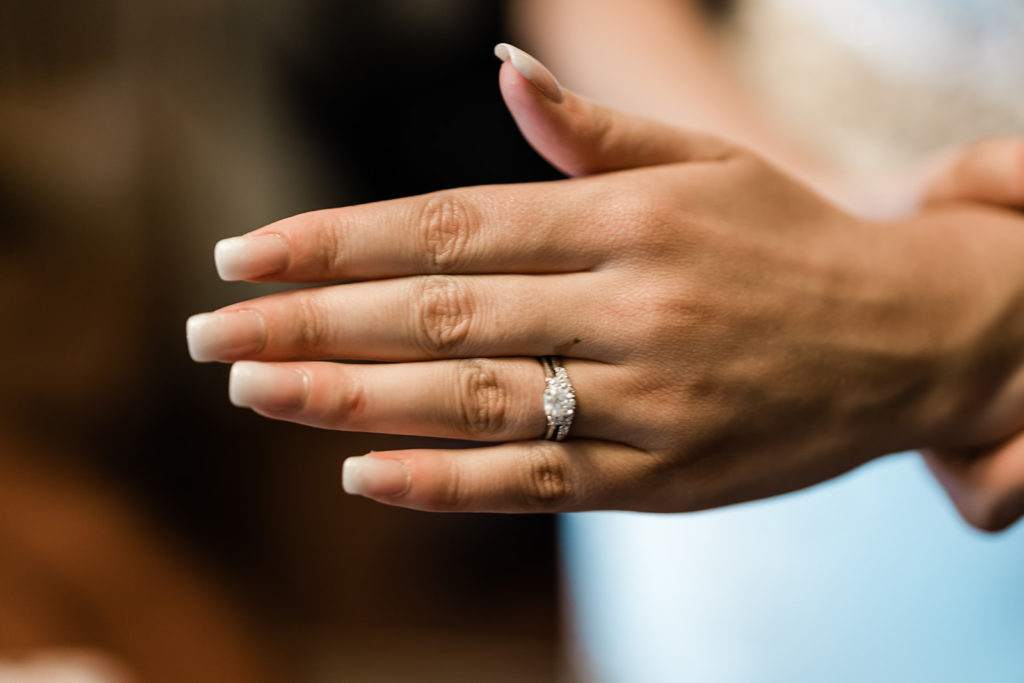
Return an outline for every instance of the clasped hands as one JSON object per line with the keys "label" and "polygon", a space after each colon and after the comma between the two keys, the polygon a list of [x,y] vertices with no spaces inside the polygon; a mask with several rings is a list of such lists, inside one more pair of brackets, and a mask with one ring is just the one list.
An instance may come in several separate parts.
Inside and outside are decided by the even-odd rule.
{"label": "clasped hands", "polygon": [[[189,352],[198,361],[232,362],[230,400],[265,416],[331,429],[458,438],[487,444],[460,450],[433,448],[374,453],[345,461],[344,488],[387,504],[437,511],[697,510],[779,494],[828,479],[886,453],[920,448],[966,520],[984,529],[1002,529],[1024,514],[1024,352],[1024,219],[1004,207],[1024,206],[1024,146],[1014,142],[986,143],[964,151],[932,176],[927,206],[910,219],[876,223],[844,213],[751,153],[725,142],[600,107],[563,89],[539,62],[510,46],[499,46],[501,93],[527,141],[572,179],[553,182],[467,188],[295,216],[217,245],[216,264],[223,279],[307,283],[345,282],[257,298],[194,317],[188,323]],[[545,442],[544,373],[536,357],[561,355],[579,401],[570,439]],[[336,360],[385,361],[375,364],[324,362]]]}

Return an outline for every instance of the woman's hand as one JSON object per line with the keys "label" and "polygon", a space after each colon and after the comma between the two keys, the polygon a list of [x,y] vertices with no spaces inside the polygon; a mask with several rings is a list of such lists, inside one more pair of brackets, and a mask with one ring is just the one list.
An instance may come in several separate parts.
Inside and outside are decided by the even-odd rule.
{"label": "woman's hand", "polygon": [[[1024,516],[1024,431],[1008,438],[973,448],[927,450],[923,454],[927,463],[963,517],[976,527],[990,531],[1003,530]],[[1014,210],[1024,210],[1024,138],[986,140],[948,155],[936,165],[929,180],[924,200],[928,205],[939,206],[965,202],[982,202]]]}
{"label": "woman's hand", "polygon": [[[885,453],[923,446],[967,447],[1006,437],[1023,424],[1024,380],[1021,365],[1024,234],[1017,218],[993,209],[951,209],[896,224],[874,224],[846,215],[750,154],[722,142],[610,111],[564,91],[539,63],[513,48],[501,72],[502,93],[526,138],[555,165],[581,178],[550,183],[471,188],[297,216],[217,245],[218,268],[225,279],[300,282],[354,281],[250,300],[189,320],[189,347],[196,360],[234,361],[231,400],[267,416],[335,429],[411,434],[506,443],[465,450],[425,449],[372,454],[345,462],[345,489],[394,505],[430,510],[555,511],[607,508],[661,511],[695,510],[772,495],[822,481]],[[561,355],[575,388],[579,407],[568,441],[544,442],[543,375],[537,356]],[[325,358],[392,361],[375,365],[314,362]]]}

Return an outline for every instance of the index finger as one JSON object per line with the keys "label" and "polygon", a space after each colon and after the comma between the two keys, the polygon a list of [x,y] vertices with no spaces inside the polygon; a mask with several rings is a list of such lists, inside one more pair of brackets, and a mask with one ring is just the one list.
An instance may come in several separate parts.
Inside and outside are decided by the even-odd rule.
{"label": "index finger", "polygon": [[424,195],[341,208],[317,211],[287,218],[243,236],[220,241],[214,250],[218,274],[225,280],[304,282],[371,279],[438,273],[541,273],[582,271],[599,265],[603,257],[589,221],[573,212],[567,198],[572,191],[572,206],[597,207],[600,193],[591,185],[573,181],[487,186],[440,191]]}

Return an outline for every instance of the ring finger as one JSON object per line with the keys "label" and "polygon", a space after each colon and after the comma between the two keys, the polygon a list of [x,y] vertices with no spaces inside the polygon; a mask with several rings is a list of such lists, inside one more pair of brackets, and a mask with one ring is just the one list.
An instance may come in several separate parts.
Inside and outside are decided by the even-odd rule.
{"label": "ring finger", "polygon": [[[250,408],[265,416],[328,429],[490,441],[541,439],[547,427],[542,398],[545,386],[543,367],[536,359],[526,358],[452,360],[368,365],[317,362],[283,363],[238,362],[232,368],[229,391],[233,404]],[[630,435],[622,432],[622,407],[615,411],[614,387],[622,385],[621,368],[591,361],[569,360],[565,363],[580,404],[571,428],[571,436],[628,442]]]}

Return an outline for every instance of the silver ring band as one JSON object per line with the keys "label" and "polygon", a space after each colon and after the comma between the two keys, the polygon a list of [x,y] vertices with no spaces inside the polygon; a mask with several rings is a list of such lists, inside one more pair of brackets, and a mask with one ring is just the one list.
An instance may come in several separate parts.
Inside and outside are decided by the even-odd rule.
{"label": "silver ring band", "polygon": [[562,441],[568,436],[576,411],[576,397],[573,387],[566,371],[559,357],[555,356],[545,356],[538,359],[544,367],[546,379],[546,384],[543,396],[543,406],[547,423],[547,427],[544,438],[553,441]]}

